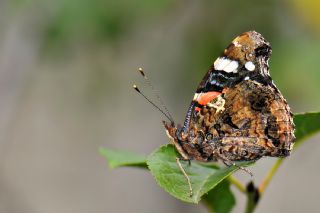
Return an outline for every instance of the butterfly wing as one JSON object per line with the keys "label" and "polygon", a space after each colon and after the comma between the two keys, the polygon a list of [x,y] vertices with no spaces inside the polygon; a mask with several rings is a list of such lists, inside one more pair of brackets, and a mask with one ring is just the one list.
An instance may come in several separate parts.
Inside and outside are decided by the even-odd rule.
{"label": "butterfly wing", "polygon": [[199,159],[206,161],[216,158],[226,161],[249,160],[255,160],[263,156],[270,156],[281,157],[289,155],[291,150],[294,139],[294,125],[291,111],[286,101],[273,83],[269,73],[268,60],[271,54],[271,47],[260,34],[252,31],[243,34],[236,38],[226,49],[222,55],[218,58],[202,80],[197,89],[188,111],[179,139],[182,146],[185,151],[194,155]]}

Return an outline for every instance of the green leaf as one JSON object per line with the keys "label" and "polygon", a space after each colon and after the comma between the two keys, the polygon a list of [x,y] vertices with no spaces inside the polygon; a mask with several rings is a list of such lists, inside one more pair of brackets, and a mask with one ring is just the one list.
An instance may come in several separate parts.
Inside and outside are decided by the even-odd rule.
{"label": "green leaf", "polygon": [[310,137],[316,133],[320,131],[320,112],[316,112],[314,113],[310,113],[296,114],[294,117],[294,122],[296,126],[296,133],[295,131],[296,141],[295,148],[301,144],[301,142],[305,141],[306,138]]}
{"label": "green leaf", "polygon": [[[215,166],[210,166],[202,164],[193,161],[189,167],[188,162],[181,161],[181,163],[189,177],[190,178],[193,190],[193,195],[191,198],[189,195],[189,190],[187,181],[176,162],[176,157],[179,156],[175,149],[172,145],[167,145],[159,148],[147,158],[147,163],[150,170],[159,185],[163,188],[169,193],[173,196],[183,201],[193,203],[198,203],[203,195],[207,193],[216,186],[233,172],[238,169],[236,166],[226,167],[220,168],[220,169]],[[249,165],[250,163],[246,162],[237,165],[242,166]]]}
{"label": "green leaf", "polygon": [[99,153],[108,160],[108,163],[110,168],[114,168],[126,166],[137,167],[147,168],[146,161],[146,157],[142,156],[143,155],[134,154],[129,152],[123,151],[118,151],[106,149],[101,147],[99,150]]}
{"label": "green leaf", "polygon": [[206,206],[210,211],[210,212],[221,213],[228,213],[232,210],[236,203],[235,197],[230,189],[230,183],[228,180],[224,180],[214,188],[210,190],[208,194],[203,197],[203,201]]}

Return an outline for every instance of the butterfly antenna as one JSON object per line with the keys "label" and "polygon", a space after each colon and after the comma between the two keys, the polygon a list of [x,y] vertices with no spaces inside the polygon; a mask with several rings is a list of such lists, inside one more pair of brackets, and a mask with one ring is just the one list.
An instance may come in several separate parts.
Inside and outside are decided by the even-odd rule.
{"label": "butterfly antenna", "polygon": [[140,90],[137,86],[137,85],[134,84],[133,87],[135,90],[136,91],[141,95],[152,105],[157,109],[172,123],[174,123],[173,119],[172,118],[172,117],[167,114],[158,106],[143,93]]}
{"label": "butterfly antenna", "polygon": [[171,117],[170,118],[169,120],[173,123],[174,120],[171,114],[162,100],[158,92],[154,87],[150,80],[149,79],[146,75],[142,68],[139,68],[138,70],[142,76],[145,80],[148,85],[151,89],[154,94],[159,102],[161,106],[164,110],[166,113],[167,117]]}

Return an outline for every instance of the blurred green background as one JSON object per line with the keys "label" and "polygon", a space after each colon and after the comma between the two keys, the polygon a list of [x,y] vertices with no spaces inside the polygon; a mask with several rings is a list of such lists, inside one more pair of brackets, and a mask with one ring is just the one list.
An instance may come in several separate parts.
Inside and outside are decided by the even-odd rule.
{"label": "blurred green background", "polygon": [[[157,147],[168,142],[161,123],[162,116],[132,90],[132,84],[137,83],[148,94],[152,95],[149,88],[143,86],[143,81],[136,71],[138,67],[143,67],[153,81],[175,118],[181,123],[196,87],[210,65],[233,38],[244,31],[255,30],[263,34],[273,47],[273,53],[270,63],[272,77],[295,113],[320,110],[320,74],[318,66],[320,54],[320,0],[253,1],[165,0],[160,1],[152,0],[79,0],[57,1],[41,0],[1,0],[0,5],[0,145],[0,212],[26,213],[87,212],[205,212],[205,208],[182,203],[171,197],[157,186],[150,174],[136,169],[109,170],[104,160],[98,153],[98,147],[103,146],[116,149],[125,149],[144,154],[148,154]],[[274,179],[256,212],[314,212],[318,210],[319,176],[318,166],[320,147],[317,143],[320,137],[316,137],[296,152],[288,159]],[[254,166],[255,179],[259,181],[275,159],[263,159]],[[240,200],[235,212],[242,212],[244,199],[240,194]],[[239,172],[238,177],[247,183],[249,177]]]}

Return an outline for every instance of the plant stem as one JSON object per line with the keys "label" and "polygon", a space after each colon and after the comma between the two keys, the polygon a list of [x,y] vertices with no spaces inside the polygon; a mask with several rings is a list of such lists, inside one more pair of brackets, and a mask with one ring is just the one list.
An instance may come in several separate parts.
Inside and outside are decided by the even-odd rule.
{"label": "plant stem", "polygon": [[228,179],[230,182],[231,183],[241,192],[244,193],[246,193],[246,189],[243,185],[239,180],[232,176],[229,176]]}
{"label": "plant stem", "polygon": [[283,162],[283,158],[281,158],[277,160],[269,171],[268,173],[263,180],[260,185],[258,189],[259,190],[259,194],[262,195],[265,191],[271,180],[282,163]]}
{"label": "plant stem", "polygon": [[252,196],[253,195],[248,194],[247,197],[247,202],[246,206],[245,213],[253,213],[256,206],[256,204],[253,199]]}
{"label": "plant stem", "polygon": [[265,191],[271,180],[279,168],[283,161],[283,158],[279,158],[274,164],[265,177],[258,188],[255,188],[253,184],[254,183],[249,183],[246,193],[247,193],[247,202],[246,206],[245,213],[250,213],[254,212],[259,200]]}

